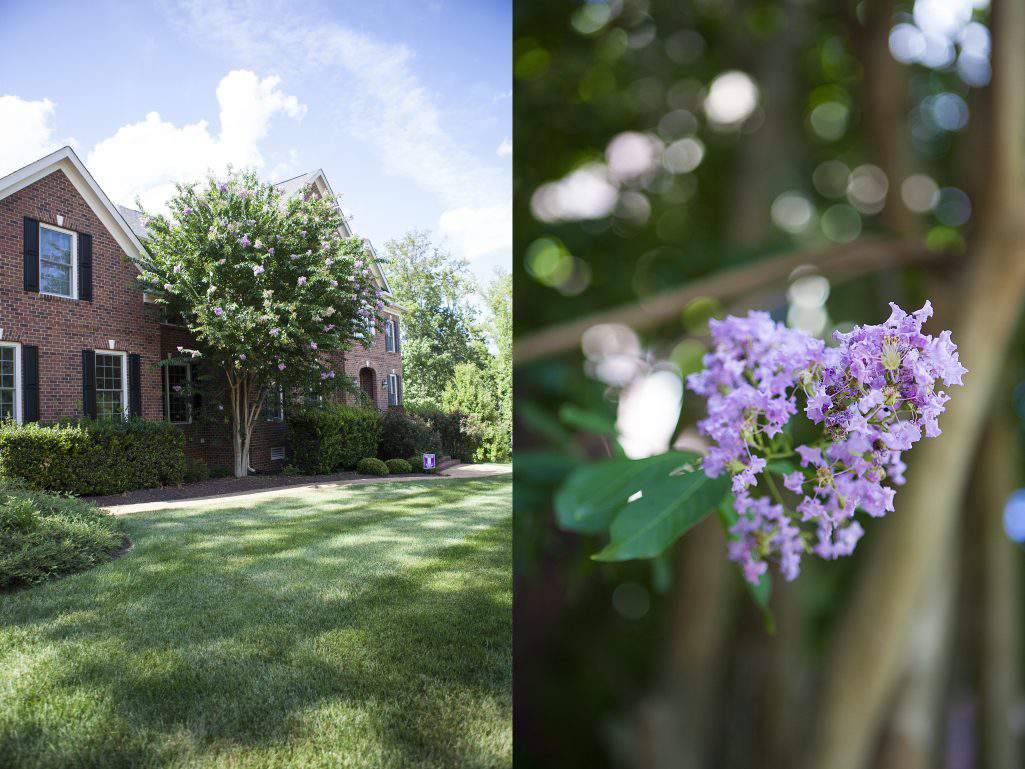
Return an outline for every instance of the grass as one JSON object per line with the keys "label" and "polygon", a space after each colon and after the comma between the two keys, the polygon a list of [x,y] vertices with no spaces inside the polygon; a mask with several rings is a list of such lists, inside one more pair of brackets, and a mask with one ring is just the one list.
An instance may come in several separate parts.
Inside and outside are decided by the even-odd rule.
{"label": "grass", "polygon": [[0,767],[227,767],[245,769],[280,767],[511,767],[511,481],[504,477],[372,485],[315,491],[219,510],[216,502],[129,516],[124,521],[136,549],[122,558],[66,579],[0,597]]}

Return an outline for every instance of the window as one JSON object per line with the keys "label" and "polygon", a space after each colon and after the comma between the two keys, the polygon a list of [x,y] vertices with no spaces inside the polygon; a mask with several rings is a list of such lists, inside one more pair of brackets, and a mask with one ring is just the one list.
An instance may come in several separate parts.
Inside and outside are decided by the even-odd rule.
{"label": "window", "polygon": [[6,420],[21,421],[21,391],[20,350],[18,345],[0,343],[0,423]]}
{"label": "window", "polygon": [[95,360],[96,406],[98,419],[120,420],[128,418],[127,375],[127,357],[125,353],[96,351]]}
{"label": "window", "polygon": [[397,352],[396,342],[395,325],[395,320],[390,319],[386,321],[385,328],[385,343],[387,352]]}
{"label": "window", "polygon": [[40,265],[40,293],[71,298],[76,297],[76,266],[77,258],[75,233],[40,223],[39,255]]}
{"label": "window", "polygon": [[190,386],[192,379],[191,365],[187,364],[168,364],[164,369],[165,399],[165,417],[169,422],[180,424],[192,422],[192,400],[190,396]]}
{"label": "window", "polygon": [[389,406],[399,406],[398,379],[396,374],[390,374],[388,377],[388,402]]}
{"label": "window", "polygon": [[282,390],[279,388],[266,394],[261,412],[263,420],[275,422],[284,420],[284,399]]}

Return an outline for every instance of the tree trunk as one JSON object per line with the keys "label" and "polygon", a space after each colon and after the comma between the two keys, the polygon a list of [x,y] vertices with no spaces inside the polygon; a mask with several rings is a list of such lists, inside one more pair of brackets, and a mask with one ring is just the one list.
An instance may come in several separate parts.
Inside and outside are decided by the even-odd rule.
{"label": "tree trunk", "polygon": [[991,129],[988,173],[991,194],[977,224],[978,239],[960,298],[961,316],[953,331],[967,369],[964,388],[954,389],[947,413],[940,419],[944,434],[917,447],[906,487],[897,496],[895,512],[888,517],[855,589],[852,606],[837,628],[818,715],[810,766],[819,769],[863,769],[878,739],[880,723],[901,671],[906,639],[915,607],[932,573],[935,560],[944,556],[960,510],[973,455],[1025,293],[1025,207],[1021,182],[1025,117],[1025,12],[1022,0],[994,3],[992,28],[994,38]]}
{"label": "tree trunk", "polygon": [[1021,455],[1011,416],[998,409],[991,420],[983,442],[979,467],[979,486],[982,491],[976,513],[981,531],[982,550],[981,621],[980,635],[982,764],[987,769],[1020,769],[1022,756],[1019,738],[1012,729],[1011,720],[1020,704],[1021,692],[1021,666],[1019,662],[1021,606],[1021,576],[1016,548],[1006,536],[1003,526],[1003,509],[1007,496],[1018,486]]}

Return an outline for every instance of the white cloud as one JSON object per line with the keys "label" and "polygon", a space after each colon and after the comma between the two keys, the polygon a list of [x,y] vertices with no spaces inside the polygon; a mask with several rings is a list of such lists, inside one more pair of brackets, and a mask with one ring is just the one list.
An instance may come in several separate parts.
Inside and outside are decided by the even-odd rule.
{"label": "white cloud", "polygon": [[250,70],[234,70],[221,79],[216,91],[219,107],[219,133],[214,135],[207,120],[179,126],[165,120],[156,112],[149,112],[142,121],[122,126],[110,137],[99,142],[88,155],[86,163],[99,183],[114,201],[132,204],[137,197],[147,209],[160,209],[173,193],[175,183],[199,180],[208,172],[222,174],[228,166],[261,168],[265,162],[259,144],[265,139],[272,121],[278,115],[301,119],[307,110],[296,98],[279,90],[280,78],[272,76],[261,79]]}
{"label": "white cloud", "polygon": [[513,145],[511,139],[507,137],[500,144],[497,149],[497,155],[500,157],[505,157],[511,155],[513,151]]}
{"label": "white cloud", "polygon": [[25,100],[13,95],[0,95],[0,126],[4,126],[4,140],[0,144],[0,176],[6,175],[65,145],[76,145],[75,139],[56,139],[56,103],[46,98],[34,101]]}
{"label": "white cloud", "polygon": [[345,98],[338,111],[341,126],[376,149],[385,172],[413,181],[418,187],[436,196],[444,207],[452,240],[469,245],[485,241],[465,236],[484,229],[471,221],[495,221],[495,210],[510,203],[511,187],[508,167],[474,155],[446,126],[446,115],[415,71],[413,54],[406,46],[389,42],[326,20],[323,16],[278,4],[236,0],[180,0],[178,7],[186,34],[248,61],[295,68],[325,83],[330,77],[344,90]]}
{"label": "white cloud", "polygon": [[511,205],[507,203],[478,208],[464,207],[447,210],[440,216],[438,228],[443,237],[447,239],[453,251],[457,254],[471,260],[477,257],[503,249],[512,249],[512,212]]}

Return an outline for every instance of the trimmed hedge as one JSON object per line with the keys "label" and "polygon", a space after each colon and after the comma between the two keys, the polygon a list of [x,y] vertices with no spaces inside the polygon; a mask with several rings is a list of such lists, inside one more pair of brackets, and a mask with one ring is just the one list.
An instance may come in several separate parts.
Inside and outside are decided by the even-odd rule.
{"label": "trimmed hedge", "polygon": [[382,430],[377,449],[377,456],[382,459],[406,458],[412,455],[424,453],[440,453],[442,446],[441,436],[427,421],[414,414],[399,410],[390,410],[382,416]]}
{"label": "trimmed hedge", "polygon": [[408,461],[400,458],[397,458],[388,460],[385,462],[390,474],[407,474],[412,472],[412,467]]}
{"label": "trimmed hedge", "polygon": [[381,415],[375,410],[349,407],[342,404],[327,404],[321,407],[302,409],[288,417],[288,425],[292,454],[291,463],[304,474],[324,474],[340,469],[350,469],[355,467],[361,458],[375,454],[381,431]]}
{"label": "trimmed hedge", "polygon": [[53,578],[80,571],[110,559],[123,546],[124,536],[120,521],[85,501],[7,486],[0,479],[0,590],[35,584]]}
{"label": "trimmed hedge", "polygon": [[5,423],[0,428],[0,475],[19,480],[34,488],[80,495],[106,495],[138,489],[181,484],[185,473],[184,439],[180,430],[168,423],[133,420],[127,422],[89,421],[51,425]]}
{"label": "trimmed hedge", "polygon": [[364,458],[359,461],[355,470],[360,474],[368,475],[385,476],[389,474],[389,468],[386,463],[376,458]]}

